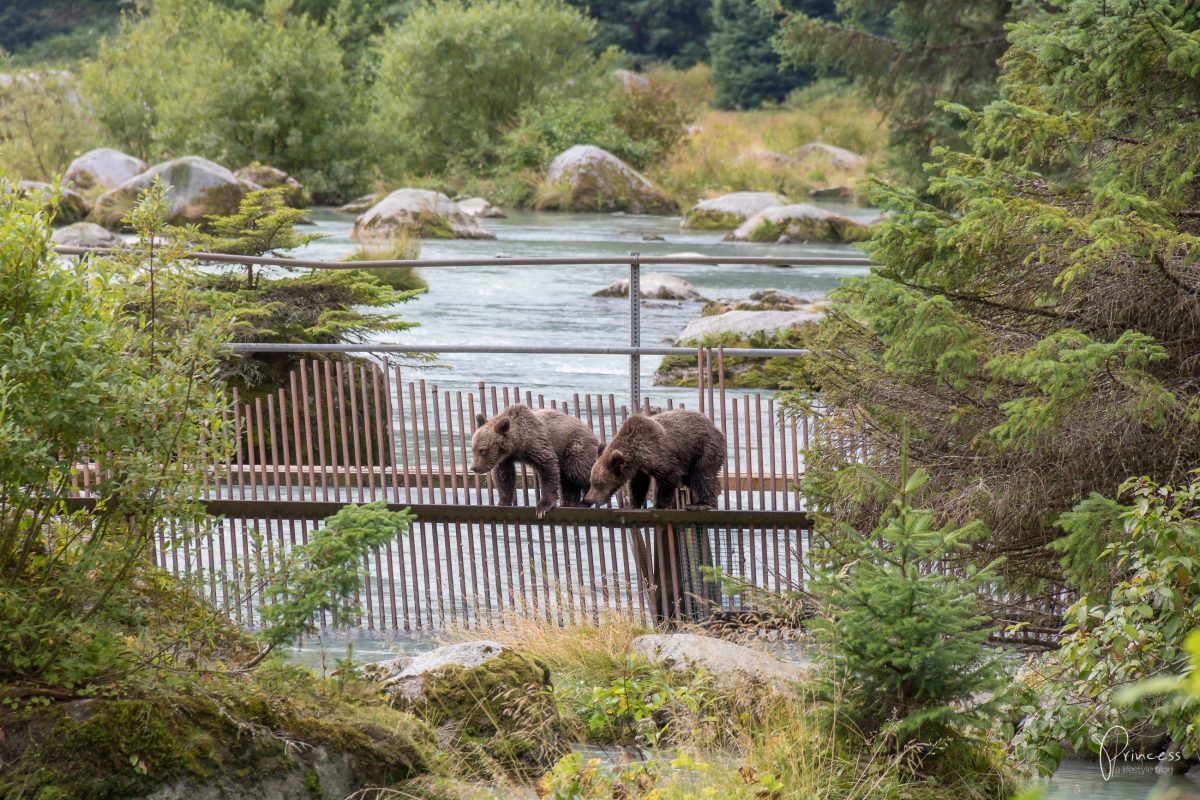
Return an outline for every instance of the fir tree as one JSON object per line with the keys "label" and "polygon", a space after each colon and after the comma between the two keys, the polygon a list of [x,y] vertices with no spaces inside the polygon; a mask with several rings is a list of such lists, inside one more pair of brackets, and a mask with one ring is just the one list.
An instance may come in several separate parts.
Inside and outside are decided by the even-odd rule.
{"label": "fir tree", "polygon": [[570,4],[585,10],[596,20],[596,31],[591,43],[598,54],[614,46],[627,53],[625,60],[630,66],[639,67],[652,62],[664,62],[680,68],[686,68],[707,59],[707,42],[711,29],[711,0],[568,0]]}
{"label": "fir tree", "polygon": [[[1145,475],[1158,483],[1179,483],[1200,461],[1200,359],[1196,358],[1200,313],[1200,268],[1192,251],[1200,231],[1200,184],[1196,182],[1200,48],[1196,8],[1164,0],[1094,3],[1077,0],[1054,16],[1015,25],[1001,80],[1001,97],[976,113],[953,106],[966,124],[971,153],[941,152],[929,175],[935,205],[909,191],[879,187],[878,198],[891,212],[868,247],[879,268],[839,289],[805,364],[793,402],[801,406],[818,390],[829,428],[859,435],[876,468],[892,476],[898,471],[900,431],[912,427],[911,456],[930,471],[937,517],[951,522],[980,517],[991,531],[977,548],[981,560],[1004,554],[1012,585],[1039,590],[1059,585],[1060,569],[1045,546],[1060,535],[1053,521],[1093,492],[1112,497],[1128,475]],[[809,459],[809,489],[841,519],[863,521],[879,513],[841,449],[819,445]],[[1042,620],[1048,631],[1057,630],[1057,619]]]}

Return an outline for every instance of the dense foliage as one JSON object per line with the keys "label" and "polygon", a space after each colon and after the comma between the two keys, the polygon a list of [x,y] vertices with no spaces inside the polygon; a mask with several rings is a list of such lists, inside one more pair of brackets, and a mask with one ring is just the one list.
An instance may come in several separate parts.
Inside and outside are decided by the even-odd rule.
{"label": "dense foliage", "polygon": [[995,97],[998,60],[1009,46],[1004,25],[1037,13],[1044,3],[1006,0],[905,0],[885,3],[878,0],[842,0],[837,4],[841,16],[835,21],[823,20],[804,7],[787,16],[776,44],[787,65],[848,75],[869,95],[888,120],[892,168],[901,180],[917,187],[924,187],[922,164],[930,158],[934,144],[962,148],[962,120],[938,108],[941,101],[958,102],[977,109]]}
{"label": "dense foliage", "polygon": [[[1200,313],[1200,274],[1195,263],[1197,205],[1195,104],[1200,47],[1195,10],[1162,0],[1155,2],[1072,3],[1060,14],[1014,26],[1001,80],[1001,97],[977,113],[956,107],[967,124],[971,153],[941,152],[929,175],[936,206],[905,190],[881,189],[878,197],[892,212],[867,249],[879,265],[869,276],[842,284],[798,380],[807,392],[819,388],[830,428],[861,438],[878,469],[896,475],[901,430],[912,427],[911,456],[930,472],[937,516],[951,523],[981,517],[991,530],[979,547],[981,560],[1004,554],[1012,583],[1035,589],[1062,576],[1043,547],[1058,537],[1056,517],[1094,492],[1111,496],[1131,473],[1164,483],[1178,483],[1200,460],[1200,367],[1193,356]],[[861,504],[863,484],[830,439],[809,460],[809,489],[844,520],[870,520],[878,511],[871,503]]]}
{"label": "dense foliage", "polygon": [[[1097,750],[1109,729],[1120,724],[1131,736],[1134,751],[1168,749],[1190,758],[1200,751],[1200,733],[1195,725],[1200,706],[1194,697],[1129,693],[1142,682],[1192,672],[1186,638],[1200,626],[1200,612],[1194,599],[1200,595],[1200,472],[1193,473],[1188,484],[1164,487],[1145,479],[1130,480],[1123,488],[1118,502],[1094,496],[1060,521],[1072,538],[1108,543],[1090,558],[1089,572],[1082,576],[1084,593],[1067,613],[1061,648],[1042,659],[1033,659],[1025,679],[1037,695],[1023,710],[1026,715],[1017,742],[1028,758],[1050,773],[1064,754],[1062,741],[1076,751]],[[1098,587],[1087,592],[1097,570],[1113,576],[1109,591]],[[1164,738],[1170,747],[1154,747]]]}
{"label": "dense foliage", "polygon": [[[809,68],[785,65],[772,45],[772,37],[778,32],[778,23],[774,15],[765,11],[757,0],[715,0],[713,8],[713,30],[709,43],[716,95],[713,104],[725,109],[756,108],[766,102],[780,102],[793,90],[812,81],[814,72]],[[834,14],[834,0],[791,0],[780,5],[822,19]]]}
{"label": "dense foliage", "polygon": [[683,69],[707,59],[706,45],[711,27],[711,0],[568,0],[571,4],[584,10],[596,20],[596,31],[592,43],[593,49],[600,55],[611,47],[619,48],[630,66],[640,67],[653,62],[664,62]]}
{"label": "dense foliage", "polygon": [[317,199],[349,192],[363,179],[365,137],[357,121],[362,114],[333,22],[318,25],[306,16],[289,13],[288,3],[270,3],[259,13],[233,10],[202,0],[158,0],[144,16],[127,16],[117,37],[103,43],[95,61],[84,63],[81,91],[118,147],[151,162],[188,153],[200,154],[234,169],[257,161],[279,167],[299,179]]}
{"label": "dense foliage", "polygon": [[80,101],[71,76],[64,72],[53,70],[4,74],[12,65],[10,59],[0,57],[0,164],[10,178],[51,182],[60,177],[72,159],[98,136],[97,127]]}

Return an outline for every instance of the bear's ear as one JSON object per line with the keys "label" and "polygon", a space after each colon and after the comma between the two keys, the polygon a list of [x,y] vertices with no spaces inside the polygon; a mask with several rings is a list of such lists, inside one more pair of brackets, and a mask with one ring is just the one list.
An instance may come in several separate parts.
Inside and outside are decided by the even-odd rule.
{"label": "bear's ear", "polygon": [[497,432],[502,435],[507,433],[510,428],[510,420],[507,418],[503,418],[497,422],[495,427]]}
{"label": "bear's ear", "polygon": [[617,449],[609,450],[608,456],[609,464],[613,471],[619,472],[625,467],[625,456],[623,452]]}
{"label": "bear's ear", "polygon": [[482,413],[477,413],[475,419],[477,426],[481,427],[487,423],[487,419]]}

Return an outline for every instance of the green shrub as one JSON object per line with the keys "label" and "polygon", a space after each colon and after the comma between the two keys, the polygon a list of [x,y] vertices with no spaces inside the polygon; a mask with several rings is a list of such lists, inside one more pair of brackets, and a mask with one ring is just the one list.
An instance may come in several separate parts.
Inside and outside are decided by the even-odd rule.
{"label": "green shrub", "polygon": [[357,121],[361,116],[337,35],[329,23],[318,25],[305,16],[288,13],[287,3],[270,2],[262,15],[231,9],[202,0],[162,0],[153,4],[145,15],[127,15],[116,38],[102,43],[96,60],[84,65],[81,91],[117,145],[151,162],[170,156],[196,153],[233,169],[257,161],[284,169],[303,183],[317,199],[344,196],[363,182],[368,163],[366,141]]}
{"label": "green shrub", "polygon": [[69,73],[45,70],[17,72],[13,69],[11,60],[0,55],[0,73],[8,73],[12,79],[7,85],[0,84],[0,172],[13,180],[24,179],[51,182],[60,177],[72,160],[91,145],[98,133],[95,125],[78,99],[76,80]]}

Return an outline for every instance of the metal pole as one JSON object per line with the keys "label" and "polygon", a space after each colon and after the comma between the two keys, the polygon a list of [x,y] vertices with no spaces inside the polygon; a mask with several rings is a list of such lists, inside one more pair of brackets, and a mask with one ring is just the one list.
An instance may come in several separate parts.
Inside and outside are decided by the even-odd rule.
{"label": "metal pole", "polygon": [[[641,348],[640,272],[640,253],[631,252],[629,293],[631,313],[630,322],[630,340],[631,348]],[[635,413],[640,409],[641,401],[640,372],[640,354],[636,352],[630,354],[629,376],[630,382],[630,405],[631,413]]]}

